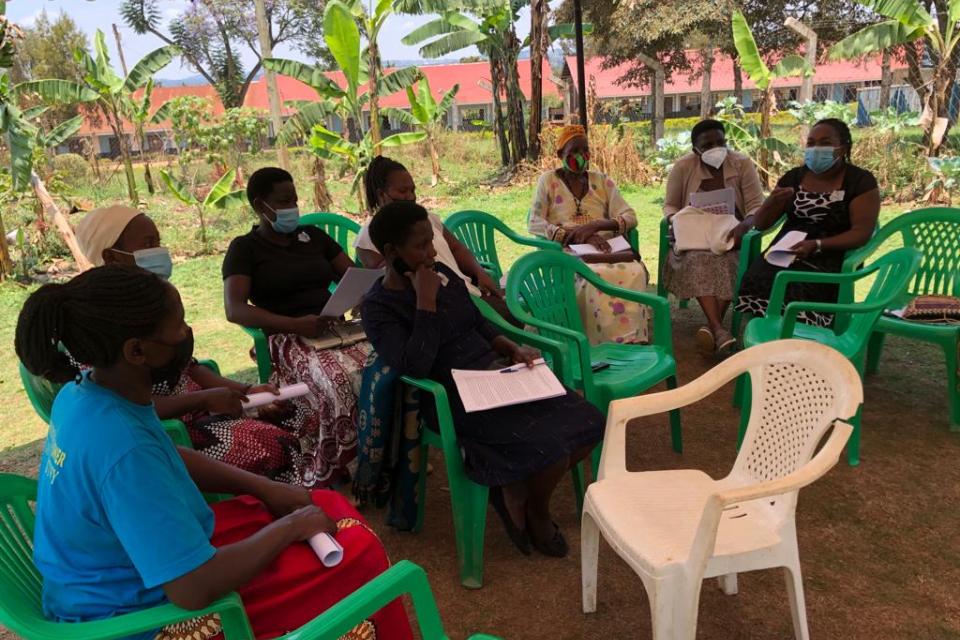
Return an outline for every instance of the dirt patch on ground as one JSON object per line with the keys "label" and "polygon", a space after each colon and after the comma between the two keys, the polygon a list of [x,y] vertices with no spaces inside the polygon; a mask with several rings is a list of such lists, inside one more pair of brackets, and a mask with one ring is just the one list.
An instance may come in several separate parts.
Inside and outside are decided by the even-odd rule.
{"label": "dirt patch on ground", "polygon": [[[867,379],[861,466],[851,469],[844,460],[822,480],[801,492],[797,518],[811,637],[826,639],[960,639],[960,516],[960,434],[949,432],[942,354],[931,348],[891,339],[878,376]],[[429,479],[425,530],[419,534],[397,533],[383,526],[380,512],[366,513],[394,560],[408,558],[427,569],[449,636],[458,639],[480,630],[509,640],[651,638],[649,608],[640,580],[608,547],[601,550],[598,612],[585,616],[580,609],[579,533],[571,486],[564,482],[554,499],[557,518],[572,547],[565,560],[521,556],[513,549],[493,511],[488,516],[484,588],[472,592],[459,586],[449,499],[440,455],[434,454],[435,473]],[[734,461],[738,412],[731,407],[732,385],[683,413],[684,454],[671,452],[666,418],[660,417],[634,423],[628,438],[628,464],[631,469],[701,468],[715,477],[725,474]],[[792,626],[781,570],[741,574],[738,596],[725,597],[712,580],[705,582],[701,595],[698,637],[720,640],[792,638]],[[675,311],[675,335],[681,382],[694,379],[712,365],[689,348],[700,317],[698,311]],[[0,470],[34,475],[41,443],[35,442],[3,455]]]}

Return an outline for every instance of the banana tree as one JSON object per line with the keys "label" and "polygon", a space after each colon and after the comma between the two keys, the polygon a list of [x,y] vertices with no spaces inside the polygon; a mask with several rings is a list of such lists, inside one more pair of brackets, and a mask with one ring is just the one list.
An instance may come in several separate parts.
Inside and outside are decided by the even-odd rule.
{"label": "banana tree", "polygon": [[204,254],[208,251],[209,247],[206,229],[206,213],[213,209],[222,210],[232,203],[240,203],[244,201],[245,195],[244,190],[231,190],[236,176],[236,170],[231,169],[221,176],[202,200],[191,191],[189,187],[175,176],[165,170],[161,170],[161,178],[171,193],[184,204],[194,207],[197,213],[200,225],[200,237]]}
{"label": "banana tree", "polygon": [[[80,49],[74,50],[74,57],[85,69],[85,90],[96,95],[95,102],[109,124],[117,140],[125,172],[129,199],[135,206],[139,201],[129,145],[125,131],[124,118],[126,111],[125,105],[131,101],[136,91],[144,87],[155,74],[170,63],[179,52],[175,46],[165,46],[150,52],[132,68],[125,78],[120,77],[111,66],[104,33],[97,29],[94,55]],[[36,80],[17,85],[24,90],[35,92],[45,99],[59,99],[52,80]]]}
{"label": "banana tree", "polygon": [[[349,6],[340,0],[331,0],[326,7],[324,15],[324,38],[328,48],[345,78],[346,87],[341,87],[327,77],[321,69],[290,60],[270,59],[264,61],[265,65],[275,72],[301,80],[315,89],[321,98],[332,101],[344,126],[342,134],[331,131],[321,122],[314,122],[309,143],[312,152],[324,159],[335,156],[342,157],[354,175],[352,190],[356,193],[360,212],[366,209],[363,191],[359,187],[370,161],[380,149],[421,141],[426,137],[422,132],[396,134],[375,143],[373,127],[363,127],[365,109],[370,105],[373,96],[382,97],[395,93],[413,84],[421,74],[416,67],[400,69],[383,76],[377,76],[376,84],[370,84],[370,66],[363,56],[362,43],[360,29]],[[318,113],[304,114],[319,120]]]}
{"label": "banana tree", "polygon": [[[776,98],[773,85],[775,80],[793,76],[812,76],[815,70],[799,55],[785,55],[771,70],[765,62],[759,50],[749,25],[741,12],[735,11],[732,20],[732,32],[741,67],[755,84],[763,93],[761,108],[760,139],[770,139],[770,120],[776,108]],[[759,151],[759,166],[769,186],[769,148],[764,144]]]}
{"label": "banana tree", "polygon": [[459,84],[455,84],[452,88],[443,94],[439,102],[435,99],[427,78],[423,77],[417,84],[417,91],[412,87],[407,87],[406,91],[410,107],[410,111],[399,109],[386,109],[385,113],[405,124],[419,128],[425,135],[430,152],[432,165],[432,186],[436,186],[440,179],[441,170],[437,145],[437,138],[439,131],[442,127],[447,113],[452,105],[459,88]]}
{"label": "banana tree", "polygon": [[[490,64],[495,123],[501,150],[503,165],[517,165],[526,155],[526,136],[523,113],[524,100],[520,87],[517,65],[522,44],[516,34],[514,26],[523,3],[519,0],[461,0],[453,4],[453,9],[442,11],[439,17],[417,28],[402,39],[403,44],[412,45],[425,43],[420,49],[420,54],[427,58],[441,57],[474,45],[489,58]],[[505,89],[509,130],[509,141],[502,113],[501,94]]]}
{"label": "banana tree", "polygon": [[154,87],[154,80],[151,76],[147,81],[139,98],[132,96],[126,96],[121,101],[122,110],[127,120],[133,125],[134,133],[138,143],[140,160],[144,166],[144,177],[148,192],[152,195],[156,192],[150,165],[145,153],[148,149],[149,143],[145,130],[147,124],[150,120],[150,111],[152,103],[152,95]]}
{"label": "banana tree", "polygon": [[[931,4],[915,0],[856,0],[886,19],[856,32],[833,45],[828,52],[831,59],[844,59],[857,58],[900,45],[919,43],[932,61],[930,79],[917,88],[924,101],[921,123],[924,134],[924,141],[929,157],[937,155],[950,127],[948,101],[957,72],[957,65],[954,58],[960,39],[960,0],[947,1],[945,11],[938,10],[935,18],[926,8]],[[945,3],[937,2],[938,9]]]}

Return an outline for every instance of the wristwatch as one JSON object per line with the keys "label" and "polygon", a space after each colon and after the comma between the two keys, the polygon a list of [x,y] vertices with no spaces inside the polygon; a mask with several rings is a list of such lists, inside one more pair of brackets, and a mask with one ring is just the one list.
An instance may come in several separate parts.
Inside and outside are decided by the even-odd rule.
{"label": "wristwatch", "polygon": [[816,248],[815,253],[820,253],[822,250],[822,241],[821,239],[817,239],[815,240]]}

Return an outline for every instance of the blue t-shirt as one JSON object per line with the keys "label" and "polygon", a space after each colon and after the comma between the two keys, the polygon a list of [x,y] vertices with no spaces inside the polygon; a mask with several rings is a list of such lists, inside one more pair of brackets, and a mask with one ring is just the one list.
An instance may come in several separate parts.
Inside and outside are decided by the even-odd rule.
{"label": "blue t-shirt", "polygon": [[33,556],[43,579],[43,605],[46,616],[62,621],[82,621],[105,618],[166,603],[161,585],[189,573],[213,557],[216,549],[210,544],[214,518],[152,407],[133,403],[84,377],[80,384],[67,383],[53,403],[50,428],[41,459]]}

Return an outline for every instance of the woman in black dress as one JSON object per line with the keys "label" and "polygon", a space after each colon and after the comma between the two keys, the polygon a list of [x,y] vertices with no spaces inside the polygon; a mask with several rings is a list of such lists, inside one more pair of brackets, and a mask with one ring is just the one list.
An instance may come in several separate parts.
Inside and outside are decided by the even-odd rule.
{"label": "woman in black dress", "polygon": [[[792,169],[783,176],[755,215],[755,227],[761,230],[769,228],[785,213],[787,218],[774,243],[791,230],[806,231],[806,238],[791,248],[797,257],[788,269],[821,272],[840,272],[846,250],[860,248],[870,240],[877,223],[880,206],[880,197],[876,180],[871,173],[850,163],[852,137],[846,124],[836,119],[825,119],[816,123],[809,133],[805,153],[805,166]],[[775,277],[783,268],[774,266],[760,256],[748,269],[741,284],[736,305],[738,311],[758,316],[765,315]],[[785,304],[795,301],[837,302],[838,286],[828,284],[793,283],[786,289]],[[833,315],[814,312],[801,312],[798,317],[801,321],[822,326],[829,326]]]}
{"label": "woman in black dress", "polygon": [[[451,369],[490,369],[523,362],[531,363],[538,355],[536,351],[513,343],[482,317],[461,280],[450,269],[434,261],[433,232],[426,210],[413,202],[394,202],[382,208],[370,223],[370,236],[385,260],[386,274],[366,295],[361,313],[366,333],[380,357],[403,374],[434,379],[447,389],[458,441],[464,455],[467,475],[475,482],[492,487],[491,499],[513,541],[523,553],[529,554],[531,544],[546,555],[562,557],[568,552],[566,543],[550,514],[549,502],[556,485],[571,468],[585,458],[602,437],[604,422],[602,413],[570,390],[564,397],[466,414],[451,375]],[[429,406],[423,408],[427,424],[436,429],[435,411]]]}

